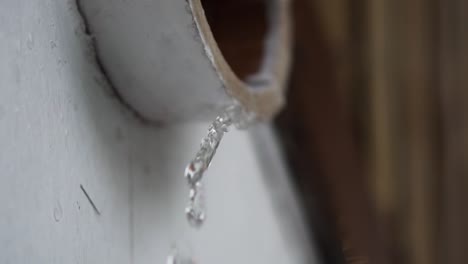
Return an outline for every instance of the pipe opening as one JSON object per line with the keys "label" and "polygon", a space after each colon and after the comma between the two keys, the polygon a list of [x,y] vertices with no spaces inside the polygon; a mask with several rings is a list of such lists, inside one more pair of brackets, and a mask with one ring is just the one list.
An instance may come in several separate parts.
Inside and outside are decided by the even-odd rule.
{"label": "pipe opening", "polygon": [[264,54],[265,56],[265,40],[267,36],[268,27],[267,6],[266,0],[201,0],[204,11],[214,37],[226,61],[234,72],[241,80],[246,81],[249,76],[253,76],[261,70]]}

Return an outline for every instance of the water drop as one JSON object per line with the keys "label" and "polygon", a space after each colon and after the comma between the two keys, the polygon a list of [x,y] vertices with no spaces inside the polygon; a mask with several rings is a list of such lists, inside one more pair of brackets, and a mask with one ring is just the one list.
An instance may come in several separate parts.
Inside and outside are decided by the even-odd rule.
{"label": "water drop", "polygon": [[204,194],[203,189],[201,183],[198,182],[195,186],[190,189],[189,196],[189,204],[186,209],[186,216],[189,223],[192,227],[196,228],[200,228],[203,224],[206,218],[205,208],[204,201]]}

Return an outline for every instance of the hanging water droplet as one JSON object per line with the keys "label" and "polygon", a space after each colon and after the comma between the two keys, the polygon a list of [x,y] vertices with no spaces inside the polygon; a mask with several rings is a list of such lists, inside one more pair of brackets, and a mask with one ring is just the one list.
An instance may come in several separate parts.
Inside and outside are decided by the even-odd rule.
{"label": "hanging water droplet", "polygon": [[199,228],[203,225],[206,217],[204,199],[204,195],[202,186],[200,182],[199,182],[190,189],[189,196],[189,204],[186,209],[186,216],[189,223],[192,227]]}
{"label": "hanging water droplet", "polygon": [[186,208],[186,215],[190,225],[195,228],[200,228],[203,224],[205,220],[205,213],[199,209],[194,208],[196,207],[190,206]]}

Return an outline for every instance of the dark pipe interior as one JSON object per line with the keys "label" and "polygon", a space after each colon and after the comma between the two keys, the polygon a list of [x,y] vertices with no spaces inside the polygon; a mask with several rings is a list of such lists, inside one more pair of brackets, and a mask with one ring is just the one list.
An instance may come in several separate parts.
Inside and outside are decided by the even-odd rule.
{"label": "dark pipe interior", "polygon": [[244,80],[249,76],[259,71],[261,65],[267,28],[266,5],[265,0],[201,0],[209,24],[220,49],[227,62],[239,78]]}

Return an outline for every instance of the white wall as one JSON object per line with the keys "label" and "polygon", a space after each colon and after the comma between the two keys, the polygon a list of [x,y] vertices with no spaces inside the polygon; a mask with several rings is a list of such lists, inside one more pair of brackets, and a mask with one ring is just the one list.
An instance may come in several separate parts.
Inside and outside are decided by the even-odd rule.
{"label": "white wall", "polygon": [[[234,131],[227,135],[206,177],[208,219],[201,231],[190,230],[182,213],[186,204],[187,192],[182,173],[186,162],[192,157],[207,126],[204,122],[160,127],[143,123],[120,103],[95,65],[94,56],[83,30],[74,1],[44,0],[0,0],[0,263],[163,263],[174,242],[188,248],[202,263],[311,263],[309,257],[314,256],[304,239],[304,234],[291,197],[291,190],[280,165],[267,128],[260,131],[271,156],[258,156],[254,148],[259,143],[249,133]],[[102,214],[96,214],[81,189],[80,184],[86,189]],[[276,205],[287,210],[287,217],[279,212]],[[276,168],[268,173],[269,163]],[[276,187],[273,199],[269,191]],[[276,177],[274,183],[264,178]]]}

